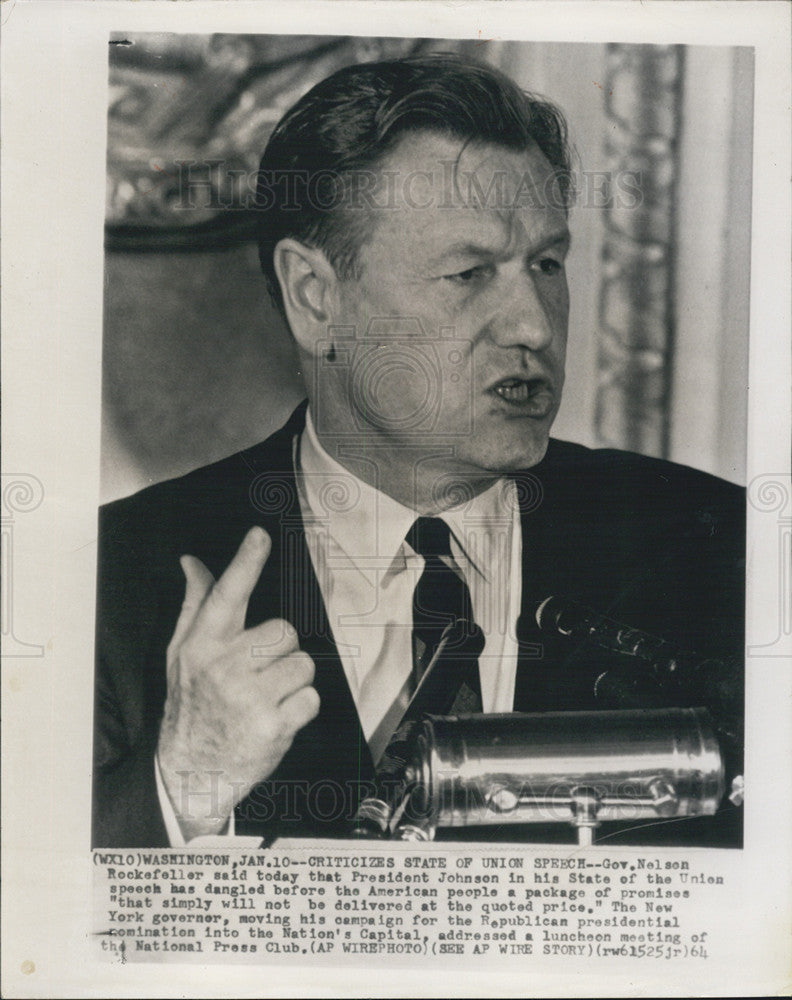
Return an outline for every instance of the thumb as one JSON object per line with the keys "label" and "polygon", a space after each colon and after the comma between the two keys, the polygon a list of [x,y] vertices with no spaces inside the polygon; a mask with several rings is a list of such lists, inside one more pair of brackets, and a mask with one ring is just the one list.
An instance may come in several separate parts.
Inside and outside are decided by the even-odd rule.
{"label": "thumb", "polygon": [[169,647],[169,653],[178,648],[189,630],[203,603],[215,582],[213,575],[199,559],[190,555],[185,555],[180,558],[180,563],[186,579],[185,595],[178,620]]}

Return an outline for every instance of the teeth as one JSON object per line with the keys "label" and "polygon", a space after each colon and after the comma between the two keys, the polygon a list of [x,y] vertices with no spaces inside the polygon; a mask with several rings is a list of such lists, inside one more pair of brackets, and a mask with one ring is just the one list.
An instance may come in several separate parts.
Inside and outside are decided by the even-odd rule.
{"label": "teeth", "polygon": [[495,391],[503,398],[512,401],[519,402],[523,402],[528,400],[530,394],[529,385],[525,382],[512,381],[507,383],[502,383],[495,387]]}

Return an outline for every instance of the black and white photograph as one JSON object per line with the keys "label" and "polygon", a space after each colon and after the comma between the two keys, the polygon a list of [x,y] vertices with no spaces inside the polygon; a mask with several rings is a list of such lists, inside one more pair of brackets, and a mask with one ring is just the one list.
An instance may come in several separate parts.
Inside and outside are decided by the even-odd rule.
{"label": "black and white photograph", "polygon": [[[54,344],[8,416],[41,413],[35,444],[47,460],[3,468],[4,688],[16,717],[31,671],[47,694],[50,820],[32,835],[48,858],[62,823],[74,892],[49,940],[46,980],[32,955],[9,964],[18,995],[199,995],[253,995],[262,969],[289,995],[441,995],[454,968],[460,995],[621,995],[780,990],[789,916],[788,754],[789,522],[788,302],[789,185],[767,198],[783,170],[767,94],[775,58],[788,94],[789,59],[776,43],[729,29],[712,4],[601,4],[612,16],[597,24],[592,4],[460,4],[458,19],[434,3],[219,4],[83,5],[80,20],[60,13],[62,67],[90,51],[91,98],[81,103],[79,74],[71,71],[56,104],[41,97],[63,157],[52,215],[54,272],[6,253],[4,314],[31,316],[51,297]],[[3,163],[4,231],[32,242],[18,200],[25,171],[18,138]],[[32,732],[12,748],[14,809],[36,760]],[[49,578],[47,551],[57,554],[43,619],[27,615],[25,593]],[[11,333],[5,373],[26,364],[25,319]],[[15,846],[12,897],[35,856]],[[350,976],[372,962],[392,976],[364,986]],[[90,954],[91,982],[70,968],[78,951]],[[780,26],[781,4],[745,4]],[[693,32],[707,6],[714,30]],[[5,126],[36,132],[35,116]],[[575,5],[592,30],[564,16]],[[79,495],[79,517],[59,539]],[[61,674],[45,687],[54,656]]]}
{"label": "black and white photograph", "polygon": [[[336,37],[132,35],[110,39],[103,458],[109,489],[166,480],[104,507],[99,530],[94,816],[95,847],[173,846],[230,828],[266,838],[299,834],[574,842],[602,831],[609,842],[741,846],[745,521],[743,480],[746,425],[752,78],[751,50],[642,45],[592,46]],[[716,75],[727,85],[716,106],[729,130],[696,135],[683,127],[684,109],[712,95],[695,84]],[[711,250],[710,283],[702,282],[691,228],[725,216],[730,239]],[[694,213],[680,187],[706,159],[721,181],[697,190]],[[551,89],[561,77],[573,112],[586,129],[571,128]],[[563,406],[573,441],[556,438],[552,425]],[[714,353],[700,360],[702,329],[718,332]],[[577,358],[565,387],[566,355]]]}

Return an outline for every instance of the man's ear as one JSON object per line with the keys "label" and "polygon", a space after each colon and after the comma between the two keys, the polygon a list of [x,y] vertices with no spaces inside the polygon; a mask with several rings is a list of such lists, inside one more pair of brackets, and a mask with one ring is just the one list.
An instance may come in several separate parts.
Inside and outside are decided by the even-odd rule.
{"label": "man's ear", "polygon": [[333,268],[322,251],[316,248],[307,246],[292,238],[284,238],[278,242],[274,250],[273,263],[281,288],[287,320],[300,348],[310,354],[315,355],[326,338],[328,326],[332,321],[332,305],[337,279]]}

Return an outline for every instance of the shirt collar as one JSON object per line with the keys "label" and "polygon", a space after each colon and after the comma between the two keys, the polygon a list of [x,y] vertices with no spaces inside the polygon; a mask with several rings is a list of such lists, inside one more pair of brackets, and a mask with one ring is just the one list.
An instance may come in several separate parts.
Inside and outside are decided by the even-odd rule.
{"label": "shirt collar", "polygon": [[[403,569],[405,562],[404,539],[419,514],[354,475],[328,454],[318,440],[309,407],[298,450],[298,478],[309,515],[316,525],[325,526],[334,544],[362,570]],[[440,514],[448,525],[460,554],[486,579],[489,571],[480,555],[487,547],[476,544],[476,539],[512,524],[517,489],[511,479],[501,479],[483,492]]]}

